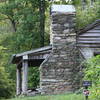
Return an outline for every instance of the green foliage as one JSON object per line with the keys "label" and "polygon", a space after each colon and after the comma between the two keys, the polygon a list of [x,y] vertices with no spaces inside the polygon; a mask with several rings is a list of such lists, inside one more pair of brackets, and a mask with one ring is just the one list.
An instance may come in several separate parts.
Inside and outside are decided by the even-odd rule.
{"label": "green foliage", "polygon": [[77,29],[83,28],[84,27],[88,25],[89,24],[90,24],[96,20],[100,18],[100,2],[95,2],[92,6],[90,5],[86,5],[86,8],[84,9],[82,9],[82,6],[78,6],[76,7],[77,15],[76,13],[77,20],[76,21],[77,25]]}
{"label": "green foliage", "polygon": [[7,49],[2,46],[0,46],[0,98],[7,98],[11,96],[11,94],[12,96],[14,92],[14,88],[13,90],[14,86],[13,82],[10,78],[9,80],[9,75],[7,71],[6,73],[6,70],[4,66],[3,67],[4,63],[4,59],[3,58],[7,55],[4,51]]}
{"label": "green foliage", "polygon": [[39,67],[33,67],[29,69],[29,74],[30,78],[29,76],[29,83],[28,81],[29,85],[29,88],[37,88],[38,85],[39,87],[40,78]]}
{"label": "green foliage", "polygon": [[55,0],[51,3],[58,4],[71,4],[72,3],[71,0]]}
{"label": "green foliage", "polygon": [[92,81],[93,85],[91,89],[92,93],[91,91],[91,99],[96,100],[100,100],[100,55],[97,56],[92,58],[86,61],[85,67],[86,66],[84,79]]}
{"label": "green foliage", "polygon": [[86,73],[85,78],[87,78],[92,81],[93,81],[94,85],[96,85],[100,83],[100,55],[97,56],[92,58],[87,61],[86,60],[86,64],[85,75]]}
{"label": "green foliage", "polygon": [[81,6],[82,2],[81,0],[72,0],[72,4],[76,6]]}
{"label": "green foliage", "polygon": [[[12,27],[15,32],[14,36],[13,37],[13,50],[16,54],[16,50],[17,52],[21,52],[35,48],[40,47],[41,45],[40,41],[42,40],[40,39],[44,37],[42,36],[41,35],[41,27],[44,26],[40,24],[42,19],[41,18],[40,12],[39,9],[40,5],[40,1],[38,0],[6,0],[10,2],[7,2],[0,7],[0,12],[1,14],[6,16],[6,18],[8,18],[12,25]],[[47,44],[49,43],[44,43]],[[46,42],[48,42],[47,40]],[[47,5],[47,2],[46,3]]]}
{"label": "green foliage", "polygon": [[9,74],[5,71],[4,67],[1,67],[0,65],[0,98],[8,98],[13,95],[14,91],[14,85],[12,80],[10,79],[9,78]]}

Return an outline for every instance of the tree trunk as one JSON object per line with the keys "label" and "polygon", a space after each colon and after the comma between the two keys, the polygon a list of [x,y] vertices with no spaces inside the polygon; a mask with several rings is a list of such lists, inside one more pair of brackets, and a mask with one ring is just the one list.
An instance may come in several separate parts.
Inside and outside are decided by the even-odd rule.
{"label": "tree trunk", "polygon": [[14,20],[11,20],[11,21],[13,28],[14,32],[16,32],[16,24]]}
{"label": "tree trunk", "polygon": [[[16,32],[16,23],[15,20],[13,19],[13,14],[11,16],[8,16],[8,18],[11,22],[14,32]],[[13,12],[12,12],[13,13]]]}
{"label": "tree trunk", "polygon": [[45,26],[45,0],[39,0],[39,5],[40,19],[40,42],[42,48],[44,45],[44,40]]}

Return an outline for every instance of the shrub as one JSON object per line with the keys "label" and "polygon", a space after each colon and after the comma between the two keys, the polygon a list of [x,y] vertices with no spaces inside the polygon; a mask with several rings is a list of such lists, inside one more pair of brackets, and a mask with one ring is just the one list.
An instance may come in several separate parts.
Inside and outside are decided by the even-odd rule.
{"label": "shrub", "polygon": [[38,67],[33,67],[29,69],[29,83],[28,81],[29,88],[37,88],[37,86],[39,86],[40,77],[38,76],[40,76],[39,69]]}
{"label": "shrub", "polygon": [[91,94],[90,98],[94,100],[100,100],[100,55],[97,56],[92,58],[86,61],[85,65],[86,65],[85,71],[84,72],[85,74],[84,79],[92,81],[92,88],[89,90],[91,90]]}
{"label": "shrub", "polygon": [[7,98],[11,97],[14,92],[14,88],[13,81],[11,79],[10,80],[8,76],[10,75],[5,71],[5,68],[0,66],[0,98]]}
{"label": "shrub", "polygon": [[4,59],[7,54],[6,52],[3,52],[7,49],[2,46],[0,46],[0,98],[8,98],[12,96],[14,92],[14,86],[13,82],[9,77],[8,71],[7,73],[5,66],[4,68],[5,59]]}

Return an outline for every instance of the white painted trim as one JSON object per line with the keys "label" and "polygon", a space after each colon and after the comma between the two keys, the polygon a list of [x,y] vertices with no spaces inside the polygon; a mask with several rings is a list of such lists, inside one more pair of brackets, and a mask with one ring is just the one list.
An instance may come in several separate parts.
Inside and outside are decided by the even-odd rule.
{"label": "white painted trim", "polygon": [[27,60],[28,59],[28,55],[24,55],[23,58],[23,60]]}

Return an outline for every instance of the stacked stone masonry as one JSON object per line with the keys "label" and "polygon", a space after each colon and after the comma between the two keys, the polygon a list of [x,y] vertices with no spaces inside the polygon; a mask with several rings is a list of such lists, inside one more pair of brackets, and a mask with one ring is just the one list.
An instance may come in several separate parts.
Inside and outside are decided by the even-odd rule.
{"label": "stacked stone masonry", "polygon": [[52,34],[50,38],[51,38],[52,47],[52,51],[49,57],[41,64],[40,69],[40,85],[42,92],[42,94],[56,94],[68,92],[72,92],[76,90],[79,86],[79,82],[76,79],[76,77],[79,71],[77,60],[76,58],[78,58],[78,49],[76,47],[76,41],[75,24],[75,12],[65,12],[51,11],[51,34]]}

